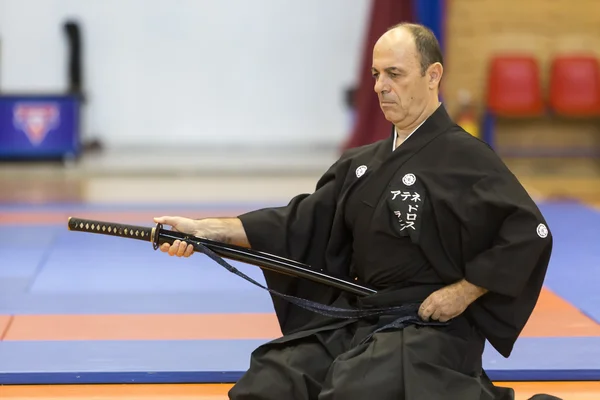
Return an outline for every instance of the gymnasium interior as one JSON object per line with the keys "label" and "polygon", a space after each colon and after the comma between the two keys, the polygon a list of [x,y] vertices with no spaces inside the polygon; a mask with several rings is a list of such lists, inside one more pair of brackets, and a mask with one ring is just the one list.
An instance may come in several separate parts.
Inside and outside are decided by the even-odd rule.
{"label": "gymnasium interior", "polygon": [[[153,228],[155,216],[174,215],[194,218],[232,216],[259,208],[284,205],[296,194],[312,192],[318,179],[344,150],[384,139],[391,132],[377,102],[370,70],[373,43],[387,28],[400,22],[423,23],[437,35],[445,59],[440,98],[456,123],[491,146],[500,155],[539,206],[553,232],[554,249],[541,296],[509,359],[486,345],[483,367],[494,382],[514,388],[518,400],[544,392],[566,400],[600,399],[600,5],[597,0],[219,0],[0,0],[0,399],[40,399],[188,399],[221,400],[248,367],[250,354],[256,347],[281,335],[269,293],[233,274],[202,254],[177,259],[155,250],[149,241],[70,231],[66,222],[72,217]],[[261,268],[239,261],[229,263],[264,285]]]}

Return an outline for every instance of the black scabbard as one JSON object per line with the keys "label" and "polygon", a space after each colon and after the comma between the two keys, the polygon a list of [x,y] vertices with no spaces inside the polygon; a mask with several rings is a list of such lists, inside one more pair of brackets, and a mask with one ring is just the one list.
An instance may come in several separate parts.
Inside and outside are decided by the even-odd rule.
{"label": "black scabbard", "polygon": [[68,218],[68,230],[107,235],[140,240],[150,242],[155,250],[165,243],[173,244],[177,239],[193,245],[195,251],[202,252],[201,245],[211,250],[221,257],[253,265],[265,270],[269,270],[278,273],[309,280],[337,288],[357,295],[364,296],[376,293],[376,290],[352,281],[312,269],[310,266],[288,259],[242,247],[210,240],[187,235],[179,232],[163,229],[162,224],[158,224],[154,227],[146,227],[72,217]]}

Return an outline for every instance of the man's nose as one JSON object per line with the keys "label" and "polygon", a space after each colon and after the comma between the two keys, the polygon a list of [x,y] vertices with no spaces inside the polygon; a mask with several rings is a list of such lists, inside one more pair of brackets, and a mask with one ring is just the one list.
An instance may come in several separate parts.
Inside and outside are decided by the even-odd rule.
{"label": "man's nose", "polygon": [[374,89],[376,93],[384,93],[388,91],[389,91],[388,85],[386,84],[384,79],[382,78],[380,78],[375,81]]}

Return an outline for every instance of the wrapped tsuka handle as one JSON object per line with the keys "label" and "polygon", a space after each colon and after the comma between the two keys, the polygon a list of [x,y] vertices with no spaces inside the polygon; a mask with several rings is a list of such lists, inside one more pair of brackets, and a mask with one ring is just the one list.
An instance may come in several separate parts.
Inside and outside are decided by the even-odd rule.
{"label": "wrapped tsuka handle", "polygon": [[151,228],[132,225],[92,220],[72,217],[68,218],[68,226],[69,230],[115,236],[136,239],[149,242],[154,242],[156,238],[156,228]]}

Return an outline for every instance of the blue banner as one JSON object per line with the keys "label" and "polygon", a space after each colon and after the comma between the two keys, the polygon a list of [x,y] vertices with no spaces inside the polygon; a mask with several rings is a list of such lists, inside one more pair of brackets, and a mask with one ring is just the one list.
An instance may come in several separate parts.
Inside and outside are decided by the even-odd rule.
{"label": "blue banner", "polygon": [[445,12],[446,0],[413,0],[413,3],[416,20],[419,23],[426,26],[433,31],[439,42],[443,53],[445,50]]}
{"label": "blue banner", "polygon": [[80,149],[80,141],[79,132],[80,126],[79,113],[80,101],[76,96],[37,96],[31,95],[21,96],[15,95],[11,96],[3,95],[0,98],[0,158],[51,158],[78,157]]}

